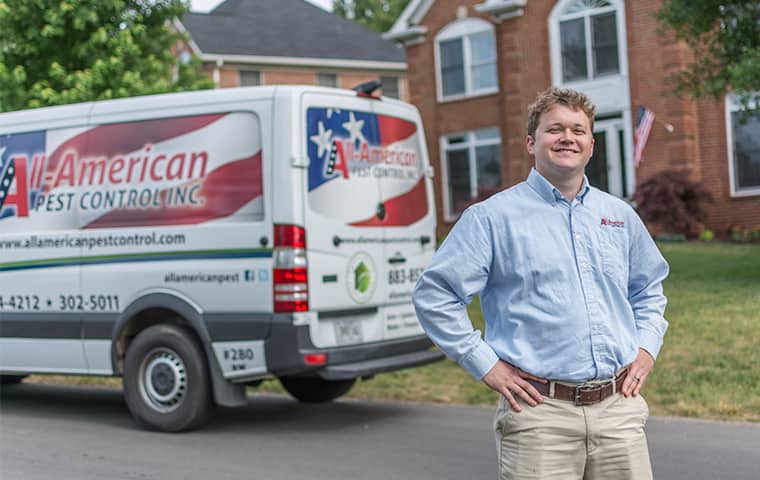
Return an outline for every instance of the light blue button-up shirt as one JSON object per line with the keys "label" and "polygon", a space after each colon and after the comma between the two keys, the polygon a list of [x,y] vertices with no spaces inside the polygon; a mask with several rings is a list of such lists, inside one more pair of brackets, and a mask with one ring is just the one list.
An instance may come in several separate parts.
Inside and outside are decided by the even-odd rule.
{"label": "light blue button-up shirt", "polygon": [[[612,377],[620,369],[634,360],[640,347],[657,358],[668,323],[663,316],[666,304],[661,284],[670,269],[639,217],[628,204],[589,185],[585,177],[582,189],[571,203],[534,168],[527,180],[466,209],[417,283],[413,299],[421,324],[435,344],[479,380],[501,359],[539,377],[576,382]],[[485,322],[485,339],[472,325],[465,307],[479,294]]]}

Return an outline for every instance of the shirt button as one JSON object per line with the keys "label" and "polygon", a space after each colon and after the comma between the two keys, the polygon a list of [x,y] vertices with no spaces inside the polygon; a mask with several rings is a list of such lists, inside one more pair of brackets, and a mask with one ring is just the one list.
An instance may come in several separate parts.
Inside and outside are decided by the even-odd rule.
{"label": "shirt button", "polygon": [[575,237],[577,240],[580,240],[581,236],[578,234],[576,234]]}

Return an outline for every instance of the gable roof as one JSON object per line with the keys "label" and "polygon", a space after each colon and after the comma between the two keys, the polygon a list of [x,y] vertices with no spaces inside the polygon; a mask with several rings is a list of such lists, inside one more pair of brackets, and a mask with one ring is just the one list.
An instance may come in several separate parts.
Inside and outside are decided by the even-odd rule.
{"label": "gable roof", "polygon": [[227,0],[208,13],[186,13],[181,22],[202,55],[228,55],[258,57],[284,57],[402,63],[406,61],[405,50],[354,22],[323,10],[302,0]]}
{"label": "gable roof", "polygon": [[[434,0],[411,0],[394,23],[390,30],[383,34],[383,38],[404,43],[409,45],[423,41],[428,29],[419,24],[434,4]],[[509,18],[520,16],[524,13],[523,9],[526,5],[527,0],[485,0],[480,3],[474,5],[475,10],[482,13],[491,14],[496,21],[500,21]]]}

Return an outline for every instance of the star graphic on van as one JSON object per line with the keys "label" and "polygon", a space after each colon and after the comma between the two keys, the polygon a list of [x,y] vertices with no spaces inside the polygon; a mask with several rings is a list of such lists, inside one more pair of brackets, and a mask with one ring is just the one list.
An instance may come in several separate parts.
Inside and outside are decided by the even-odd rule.
{"label": "star graphic on van", "polygon": [[349,132],[350,136],[350,142],[355,145],[355,141],[358,139],[361,142],[365,142],[367,141],[362,132],[362,129],[364,125],[364,120],[357,120],[355,117],[353,112],[349,112],[349,121],[342,124],[343,128],[344,128]]}
{"label": "star graphic on van", "polygon": [[311,141],[317,144],[318,148],[318,153],[317,155],[320,159],[324,153],[330,151],[331,145],[332,129],[325,130],[323,122],[319,121],[318,124],[319,133],[310,137]]}

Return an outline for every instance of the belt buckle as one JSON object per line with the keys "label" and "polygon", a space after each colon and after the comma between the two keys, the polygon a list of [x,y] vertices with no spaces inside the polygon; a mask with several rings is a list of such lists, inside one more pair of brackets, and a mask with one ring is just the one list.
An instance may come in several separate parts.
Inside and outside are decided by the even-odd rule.
{"label": "belt buckle", "polygon": [[576,386],[574,394],[574,400],[575,406],[584,406],[591,405],[598,402],[593,400],[591,401],[583,401],[581,398],[581,394],[584,392],[588,392],[601,390],[605,385],[591,384],[584,383]]}

